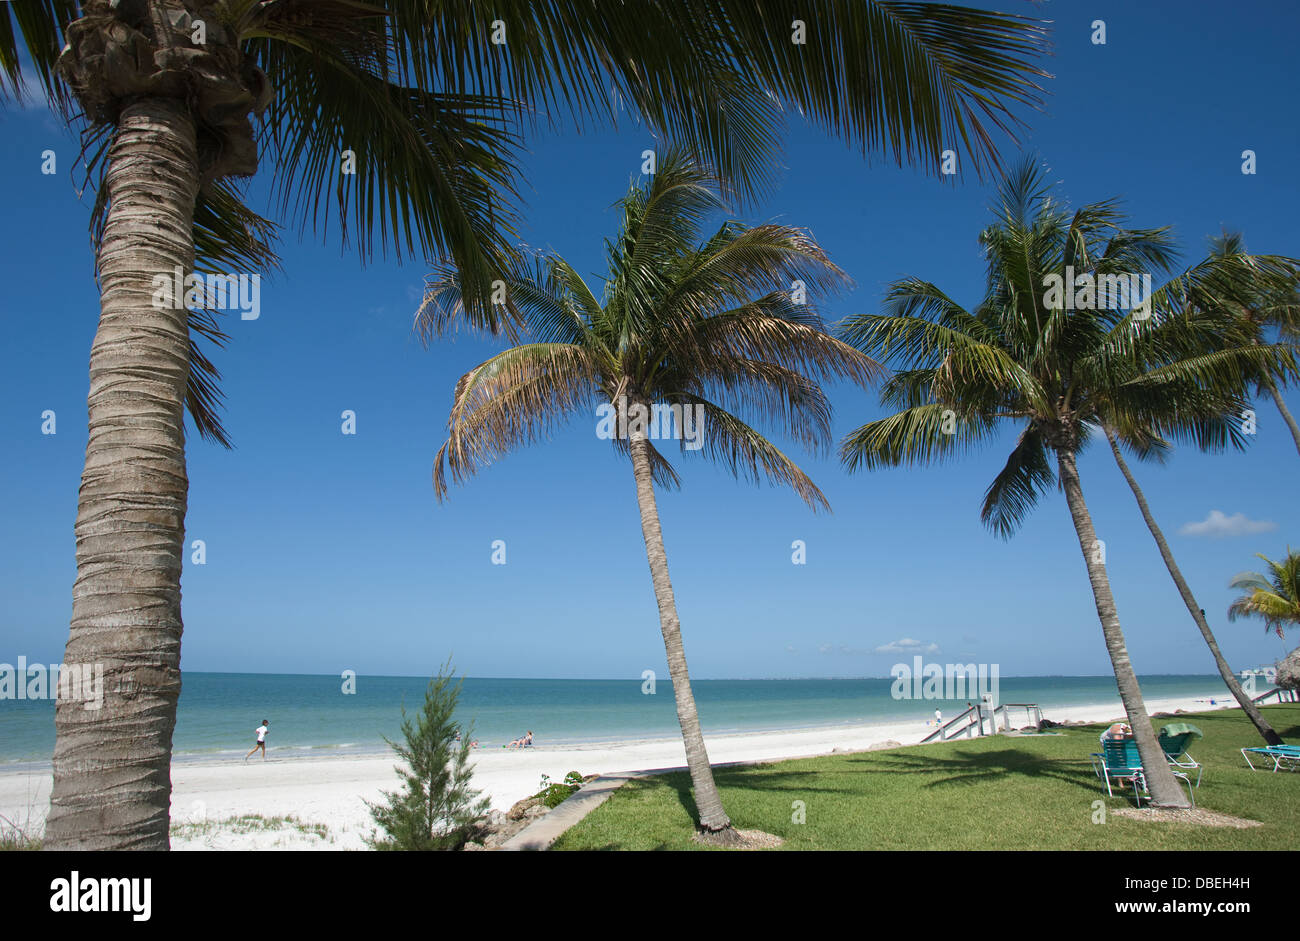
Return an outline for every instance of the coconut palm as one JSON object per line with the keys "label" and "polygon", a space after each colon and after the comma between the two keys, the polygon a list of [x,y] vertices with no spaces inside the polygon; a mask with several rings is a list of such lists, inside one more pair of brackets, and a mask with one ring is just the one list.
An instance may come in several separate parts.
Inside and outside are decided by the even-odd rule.
{"label": "coconut palm", "polygon": [[1264,620],[1266,629],[1274,632],[1280,637],[1284,637],[1284,629],[1300,625],[1300,552],[1294,552],[1288,547],[1287,555],[1280,561],[1274,561],[1261,554],[1256,555],[1269,567],[1267,572],[1243,572],[1233,577],[1229,584],[1231,588],[1243,590],[1244,594],[1233,602],[1228,610],[1229,620],[1235,620],[1239,617],[1256,617]]}
{"label": "coconut palm", "polygon": [[[1229,250],[1220,250],[1168,282],[1151,296],[1153,323],[1167,317],[1178,317],[1194,308],[1222,313],[1229,317],[1242,315],[1236,299],[1255,293],[1257,280],[1271,271],[1284,270],[1291,259],[1245,256],[1237,243]],[[1151,510],[1148,501],[1122,453],[1121,438],[1113,426],[1125,420],[1124,415],[1108,416],[1102,428],[1113,456],[1134,497],[1180,595],[1210,651],[1222,680],[1268,744],[1282,744],[1282,740],[1244,690],[1227,662],[1202,610],[1175,560],[1170,547]],[[1242,447],[1245,439],[1234,418],[1243,414],[1246,403],[1237,392],[1199,388],[1191,382],[1174,395],[1181,411],[1177,421],[1203,451],[1219,451],[1226,445]],[[1164,461],[1170,446],[1154,428],[1127,428],[1122,442],[1141,459]],[[1207,355],[1223,347],[1225,338],[1217,332],[1204,333]],[[1281,376],[1291,358],[1283,348],[1274,366]],[[1263,382],[1273,381],[1268,371],[1261,373]],[[1258,337],[1250,334],[1248,342],[1258,343]]]}
{"label": "coconut palm", "polygon": [[[648,186],[633,186],[621,203],[619,235],[606,243],[608,271],[600,298],[569,263],[556,255],[516,266],[505,280],[506,289],[530,335],[465,374],[455,386],[448,438],[435,459],[434,484],[439,500],[446,496],[449,475],[458,482],[518,446],[544,436],[564,418],[604,413],[596,431],[630,458],[663,640],[701,828],[719,842],[734,842],[735,835],[715,787],[693,696],[657,508],[655,486],[674,488],[681,482],[674,468],[650,434],[670,408],[683,410],[674,423],[683,455],[693,448],[682,431],[698,421],[698,451],[741,477],[787,484],[814,509],[829,505],[810,478],[749,422],[775,425],[800,444],[814,450],[830,447],[830,406],[818,382],[834,376],[866,383],[877,369],[871,360],[827,334],[813,303],[803,303],[790,288],[797,281],[813,300],[846,281],[807,232],[781,225],[724,223],[699,245],[704,218],[721,207],[707,173],[678,154],[669,153]],[[431,285],[416,320],[426,341],[464,317],[457,272],[445,268]]]}
{"label": "coconut palm", "polygon": [[[1014,533],[1042,494],[1059,479],[1079,542],[1120,696],[1141,755],[1155,805],[1188,806],[1158,746],[1129,654],[1104,564],[1104,555],[1084,495],[1076,457],[1108,417],[1123,431],[1152,427],[1179,436],[1192,431],[1180,415],[1180,395],[1188,388],[1232,388],[1268,354],[1234,337],[1231,351],[1204,354],[1204,334],[1231,327],[1220,314],[1198,309],[1146,325],[1134,294],[1103,305],[1097,296],[1104,279],[1166,270],[1174,257],[1167,229],[1127,229],[1113,200],[1088,205],[1073,212],[1053,197],[1040,169],[1028,159],[1002,181],[993,224],[979,236],[988,264],[986,294],[970,312],[932,283],[909,277],[891,285],[884,314],[853,316],[844,322],[842,337],[862,351],[901,366],[882,388],[882,402],[901,410],[852,431],[841,443],[841,457],[850,470],[944,459],[994,436],[1006,419],[1020,425],[1020,435],[1004,467],[987,489],[981,515],[984,523],[1005,539]],[[1070,284],[1070,271],[1083,280]]]}
{"label": "coconut palm", "polygon": [[1203,609],[1199,605],[1175,560],[1164,534],[1156,522],[1145,496],[1122,454],[1119,440],[1113,429],[1104,426],[1104,432],[1117,465],[1133,493],[1145,522],[1155,541],[1162,558],[1187,608],[1209,649],[1221,677],[1236,700],[1268,744],[1283,744],[1282,739],[1263,716],[1251,698],[1246,694],[1225,658],[1209,625]]}
{"label": "coconut palm", "polygon": [[[1274,339],[1293,346],[1300,344],[1300,260],[1283,256],[1251,256],[1244,251],[1244,239],[1240,233],[1225,233],[1210,241],[1210,259],[1224,263],[1225,273],[1238,287],[1227,294],[1224,300],[1255,332],[1255,341],[1261,343]],[[1300,453],[1300,426],[1288,408],[1281,392],[1289,377],[1274,371],[1265,371],[1254,380],[1253,385],[1260,394],[1268,393],[1293,437],[1293,441]]]}
{"label": "coconut palm", "polygon": [[57,705],[54,780],[45,846],[93,848],[167,848],[171,741],[180,689],[180,583],[187,498],[184,415],[187,407],[200,434],[223,442],[216,371],[199,347],[225,338],[199,305],[154,306],[153,276],[177,271],[254,272],[272,263],[271,224],[245,206],[237,181],[269,162],[279,209],[301,229],[336,226],[363,258],[385,250],[453,260],[462,276],[468,310],[491,320],[488,288],[511,252],[520,133],[539,120],[609,121],[628,111],[698,152],[741,194],[755,193],[770,177],[781,110],[788,106],[853,143],[936,169],[944,148],[961,141],[977,169],[995,157],[992,134],[1015,126],[1012,108],[1036,103],[1040,71],[1028,61],[1043,49],[1045,31],[1037,21],[956,7],[833,0],[807,19],[805,43],[789,42],[794,2],[764,4],[724,0],[621,4],[584,0],[507,3],[494,12],[467,0],[25,0],[0,7],[0,98],[18,98],[32,74],[57,110],[82,116],[98,197],[93,219],[102,307],[90,359],[89,436],[76,522],[78,572],[65,663],[103,666],[106,686],[104,707],[92,715],[69,702]]}

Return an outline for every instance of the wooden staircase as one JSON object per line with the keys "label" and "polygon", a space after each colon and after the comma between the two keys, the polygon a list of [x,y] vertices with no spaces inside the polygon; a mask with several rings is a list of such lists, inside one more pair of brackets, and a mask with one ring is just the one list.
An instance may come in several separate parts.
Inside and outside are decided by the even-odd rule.
{"label": "wooden staircase", "polygon": [[927,743],[961,737],[971,738],[988,734],[997,734],[1000,725],[1002,731],[1011,731],[1011,709],[1025,709],[1028,723],[1039,729],[1042,725],[1041,709],[1037,703],[1008,703],[997,706],[991,711],[982,704],[973,705],[923,739],[922,743]]}

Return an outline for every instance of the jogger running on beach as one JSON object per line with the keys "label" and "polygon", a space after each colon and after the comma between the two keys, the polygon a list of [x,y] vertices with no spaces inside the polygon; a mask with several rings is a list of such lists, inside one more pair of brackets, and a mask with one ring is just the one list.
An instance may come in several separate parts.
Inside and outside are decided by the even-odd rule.
{"label": "jogger running on beach", "polygon": [[263,761],[266,757],[265,742],[265,737],[269,730],[269,720],[263,719],[261,725],[256,729],[257,739],[256,743],[252,750],[245,756],[245,761],[260,749],[262,753]]}

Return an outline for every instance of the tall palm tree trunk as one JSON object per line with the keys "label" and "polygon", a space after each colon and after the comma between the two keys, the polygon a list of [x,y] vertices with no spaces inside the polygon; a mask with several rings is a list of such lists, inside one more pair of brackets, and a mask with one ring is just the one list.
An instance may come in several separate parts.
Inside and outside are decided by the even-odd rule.
{"label": "tall palm tree trunk", "polygon": [[1266,377],[1264,383],[1271,395],[1276,406],[1290,430],[1296,445],[1298,452],[1300,452],[1300,426],[1287,407],[1274,380],[1270,377]]}
{"label": "tall palm tree trunk", "polygon": [[1154,732],[1128,652],[1104,565],[1098,557],[1096,534],[1083,495],[1074,452],[1067,447],[1057,448],[1059,474],[1084,558],[1106,644],[1116,679],[1118,690],[1129,724],[1133,731],[1153,806],[1185,808],[1191,805],[1172,773]]}
{"label": "tall palm tree trunk", "polygon": [[734,833],[716,788],[690,684],[689,674],[680,633],[680,626],[670,579],[654,492],[648,440],[634,432],[630,445],[644,540],[656,598],[664,643],[686,755],[701,825],[706,831],[721,836]]}
{"label": "tall palm tree trunk", "polygon": [[165,99],[135,100],[124,109],[110,152],[105,182],[109,203],[99,258],[101,317],[90,355],[89,434],[75,526],[77,574],[65,664],[103,667],[102,706],[96,710],[68,698],[57,702],[53,788],[44,844],[49,849],[168,849],[171,740],[180,690],[181,574],[187,492],[183,416],[189,361],[187,314],[181,297],[171,306],[155,306],[154,276],[191,272],[193,262],[192,219],[199,178],[194,125],[182,102]]}
{"label": "tall palm tree trunk", "polygon": [[1110,428],[1105,428],[1105,433],[1117,463],[1135,497],[1143,517],[1157,545],[1168,570],[1187,608],[1211,652],[1220,675],[1232,694],[1265,740],[1270,745],[1283,744],[1282,739],[1263,717],[1250,697],[1245,694],[1223,655],[1205,617],[1175,561],[1167,542],[1153,517],[1143,493],[1122,455],[1115,437]]}

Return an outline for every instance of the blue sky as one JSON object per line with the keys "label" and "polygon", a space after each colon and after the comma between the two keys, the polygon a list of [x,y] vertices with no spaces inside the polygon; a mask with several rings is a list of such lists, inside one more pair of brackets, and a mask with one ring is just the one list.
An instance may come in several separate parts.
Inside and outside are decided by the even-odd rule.
{"label": "blue sky", "polygon": [[[436,504],[429,479],[456,378],[498,347],[465,332],[424,350],[409,329],[427,267],[419,262],[359,264],[335,238],[284,231],[283,273],[263,283],[259,320],[226,319],[230,347],[219,352],[233,452],[190,438],[188,539],[206,542],[207,563],[184,568],[185,669],[273,672],[428,674],[451,652],[460,671],[477,676],[620,677],[666,669],[629,466],[580,418],[548,442],[513,454]],[[1108,674],[1100,627],[1064,501],[1053,493],[1011,542],[999,541],[980,526],[978,503],[1014,439],[1010,428],[1002,442],[949,465],[848,476],[831,457],[801,460],[835,510],[814,515],[791,492],[739,483],[702,461],[683,460],[684,489],[658,497],[688,657],[696,677],[880,676],[904,656],[883,648],[915,640],[937,661],[1000,663],[1003,674]],[[1189,264],[1221,228],[1242,229],[1252,251],[1300,255],[1292,223],[1300,203],[1300,135],[1295,118],[1300,79],[1292,47],[1300,12],[1292,3],[1002,3],[998,7],[1054,20],[1051,93],[1021,144],[1040,155],[1073,204],[1121,196],[1133,225],[1173,225]],[[0,661],[61,659],[75,571],[72,531],[85,442],[86,363],[98,311],[87,228],[91,197],[74,192],[76,144],[43,109],[0,113],[4,346],[0,358],[0,479],[9,498],[0,550]],[[983,268],[975,236],[987,220],[992,180],[945,183],[862,154],[792,118],[779,188],[740,217],[807,226],[857,286],[827,308],[830,320],[877,307],[888,282],[907,274],[930,278],[966,304],[979,297]],[[1285,649],[1256,623],[1226,623],[1229,577],[1296,542],[1300,512],[1292,495],[1300,459],[1271,402],[1258,403],[1258,433],[1246,453],[1204,457],[1181,448],[1167,466],[1136,468],[1154,509],[1231,662],[1239,668],[1274,661]],[[619,199],[654,137],[631,122],[617,133],[550,133],[529,139],[524,236],[531,246],[558,251],[596,280]],[[1211,673],[1214,667],[1106,450],[1094,446],[1079,463],[1132,655],[1139,673]],[[836,437],[882,413],[872,394],[843,387],[834,390]],[[1259,532],[1214,537],[1179,534],[1214,511],[1258,523]],[[252,204],[269,213],[264,176],[252,186]],[[58,173],[40,174],[42,150],[56,150]],[[357,435],[340,433],[342,410],[357,412]],[[491,565],[492,541],[506,541],[507,565]],[[794,539],[806,541],[807,565],[790,564]],[[1257,174],[1241,174],[1242,150],[1257,152]],[[56,411],[57,434],[41,435],[41,413]],[[1106,21],[1107,45],[1090,42],[1094,19]]]}

